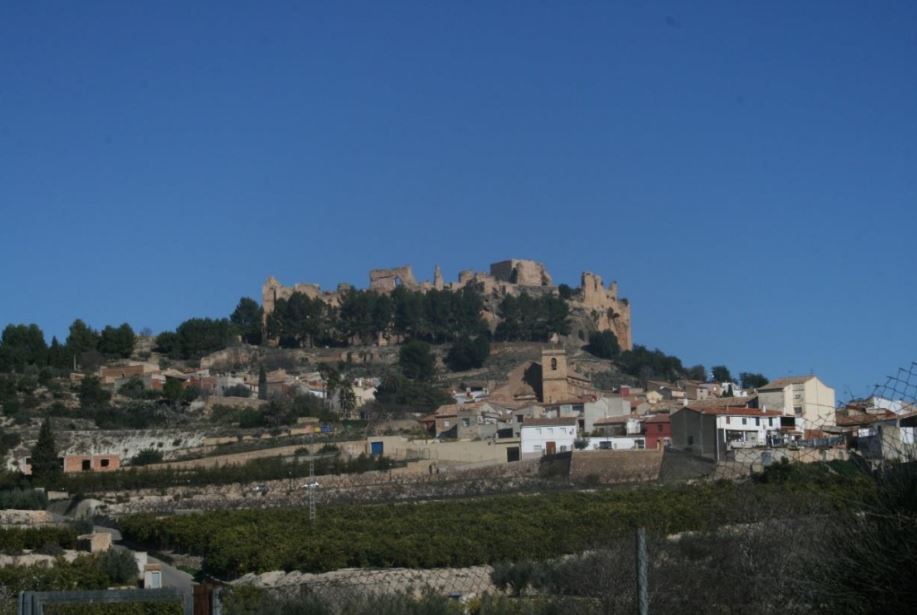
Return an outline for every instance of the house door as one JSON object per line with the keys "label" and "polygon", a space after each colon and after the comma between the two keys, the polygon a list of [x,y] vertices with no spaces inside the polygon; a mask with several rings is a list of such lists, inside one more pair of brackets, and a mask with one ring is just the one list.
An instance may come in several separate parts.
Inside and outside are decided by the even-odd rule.
{"label": "house door", "polygon": [[556,443],[552,441],[548,441],[550,442],[546,442],[546,454],[549,455],[555,455],[556,453]]}

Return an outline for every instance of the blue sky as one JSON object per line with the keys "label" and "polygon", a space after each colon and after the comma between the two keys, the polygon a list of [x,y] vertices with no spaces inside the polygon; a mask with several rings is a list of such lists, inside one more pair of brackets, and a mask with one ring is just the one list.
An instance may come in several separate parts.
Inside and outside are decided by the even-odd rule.
{"label": "blue sky", "polygon": [[862,393],[917,355],[914,231],[917,213],[917,6],[911,2],[490,2],[3,2],[0,17],[0,322],[38,322],[47,333],[62,336],[73,319],[167,330],[190,316],[226,316],[242,295],[257,297],[266,275],[332,287],[340,280],[365,286],[369,268],[412,263],[419,277],[430,277],[437,262],[447,277],[509,257],[543,260],[557,281],[576,284],[584,268],[618,281],[633,307],[635,340],[694,362],[762,372],[772,377],[814,370],[839,392]]}

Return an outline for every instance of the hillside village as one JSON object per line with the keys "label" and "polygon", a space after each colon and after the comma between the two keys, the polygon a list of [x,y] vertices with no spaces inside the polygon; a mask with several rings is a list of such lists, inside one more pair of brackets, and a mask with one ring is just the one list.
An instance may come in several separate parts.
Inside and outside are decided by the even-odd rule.
{"label": "hillside village", "polygon": [[[329,292],[309,283],[284,286],[271,276],[263,285],[260,304],[244,297],[229,319],[193,319],[157,336],[107,326],[101,333],[78,320],[65,343],[38,341],[34,325],[8,326],[0,344],[5,502],[2,532],[71,527],[77,519],[90,520],[79,541],[67,539],[64,550],[21,549],[0,559],[4,566],[57,565],[78,560],[78,542],[93,554],[115,550],[133,553],[139,567],[121,585],[191,588],[191,578],[136,547],[145,543],[131,521],[137,514],[171,515],[177,512],[305,507],[313,520],[325,507],[530,492],[608,488],[625,485],[711,484],[719,478],[741,483],[787,465],[859,462],[867,465],[914,460],[917,406],[876,396],[839,403],[834,389],[814,374],[769,379],[750,372],[734,378],[726,367],[684,367],[678,359],[634,343],[630,303],[598,275],[583,272],[578,288],[555,284],[544,265],[527,259],[493,263],[488,273],[463,271],[455,282],[445,282],[437,266],[432,282],[417,282],[410,267],[372,270],[366,291],[342,285]],[[220,582],[260,570],[219,568],[180,553],[195,574],[207,573]],[[120,519],[134,546],[117,545]],[[147,539],[150,551],[163,547]]]}

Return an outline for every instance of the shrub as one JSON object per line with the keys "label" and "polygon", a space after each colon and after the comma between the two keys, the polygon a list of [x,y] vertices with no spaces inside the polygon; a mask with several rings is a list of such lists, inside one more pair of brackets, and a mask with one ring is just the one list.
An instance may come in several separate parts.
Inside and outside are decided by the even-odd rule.
{"label": "shrub", "polygon": [[614,359],[620,354],[620,347],[617,338],[614,333],[607,331],[601,332],[592,332],[589,336],[589,344],[585,347],[588,352],[600,358],[609,359]]}
{"label": "shrub", "polygon": [[118,549],[112,548],[102,554],[99,558],[99,565],[101,570],[109,579],[115,583],[124,584],[136,581],[139,573],[137,563],[131,551],[124,549]]}
{"label": "shrub", "polygon": [[140,451],[130,459],[130,465],[139,466],[152,464],[162,462],[163,458],[163,454],[160,450],[149,448]]}
{"label": "shrub", "polygon": [[473,340],[466,336],[461,337],[455,341],[447,354],[444,361],[451,371],[464,371],[475,368],[480,368],[488,357],[490,353],[490,343],[486,336],[482,335]]}
{"label": "shrub", "polygon": [[234,397],[249,398],[251,395],[251,390],[247,386],[239,384],[227,388],[223,390],[223,395],[226,397]]}

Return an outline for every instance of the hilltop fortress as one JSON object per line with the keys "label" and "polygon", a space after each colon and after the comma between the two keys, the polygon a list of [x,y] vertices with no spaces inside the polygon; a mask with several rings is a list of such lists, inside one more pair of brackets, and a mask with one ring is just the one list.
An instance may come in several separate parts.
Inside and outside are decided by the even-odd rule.
{"label": "hilltop fortress", "polygon": [[[374,269],[369,272],[369,289],[381,293],[390,293],[400,286],[425,293],[434,290],[456,292],[470,286],[479,289],[485,301],[484,317],[493,329],[499,320],[497,308],[503,297],[524,292],[531,295],[560,294],[544,264],[531,260],[511,259],[491,264],[489,273],[467,270],[460,272],[457,281],[446,283],[437,264],[432,281],[417,282],[410,265],[385,269]],[[568,300],[573,318],[572,334],[588,340],[589,331],[610,331],[615,334],[622,349],[632,349],[632,339],[630,305],[626,298],[618,298],[617,282],[611,282],[606,288],[601,277],[589,272],[582,272],[580,285]],[[316,284],[297,284],[286,287],[271,275],[262,287],[262,304],[265,319],[271,314],[278,299],[287,299],[294,293],[301,293],[313,299],[320,298],[332,307],[338,307],[344,294],[353,288],[347,284],[339,284],[335,291],[324,291]]]}

